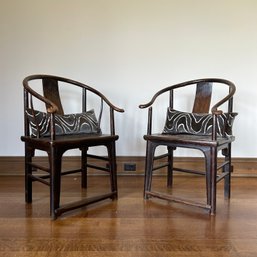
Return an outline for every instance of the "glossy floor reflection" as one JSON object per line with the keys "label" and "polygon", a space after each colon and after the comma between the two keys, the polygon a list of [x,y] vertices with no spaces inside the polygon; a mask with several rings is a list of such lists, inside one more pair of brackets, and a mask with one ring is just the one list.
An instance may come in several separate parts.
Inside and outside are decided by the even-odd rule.
{"label": "glossy floor reflection", "polygon": [[[205,210],[156,199],[145,201],[143,197],[143,176],[118,176],[119,194],[119,199],[115,201],[108,200],[80,209],[65,214],[55,221],[51,220],[49,214],[49,195],[47,187],[38,183],[34,184],[33,204],[27,205],[24,201],[24,192],[23,177],[8,177],[3,176],[0,180],[0,257],[27,256],[50,257],[62,257],[85,256],[96,257],[100,256],[141,257],[192,256],[190,257],[217,256],[256,257],[257,251],[257,178],[232,178],[232,197],[230,201],[224,200],[222,183],[218,186],[217,213],[215,217],[209,216]],[[205,201],[204,182],[202,178],[179,176],[175,178],[173,193]],[[81,190],[79,178],[70,176],[63,179],[62,190],[62,202],[68,202],[82,197],[88,192]],[[94,194],[96,187],[103,192],[108,184],[107,177],[89,177],[89,194]],[[159,187],[165,184],[165,177],[154,177],[154,186]]]}

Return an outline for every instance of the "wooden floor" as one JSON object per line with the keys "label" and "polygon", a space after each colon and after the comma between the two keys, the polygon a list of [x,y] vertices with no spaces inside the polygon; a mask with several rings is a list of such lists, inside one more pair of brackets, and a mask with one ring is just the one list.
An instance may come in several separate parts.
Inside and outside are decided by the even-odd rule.
{"label": "wooden floor", "polygon": [[[217,216],[209,216],[204,210],[179,204],[153,199],[146,201],[142,198],[143,176],[122,176],[118,177],[119,193],[119,199],[115,201],[108,200],[74,211],[65,214],[55,221],[51,221],[49,214],[49,196],[47,187],[38,183],[34,185],[33,205],[24,204],[24,192],[23,177],[11,177],[1,176],[0,181],[0,257],[24,256],[43,257],[71,257],[75,256],[92,257],[104,256],[109,257],[164,257],[168,256],[177,257],[189,256],[194,257],[218,257],[222,256],[245,257],[257,257],[257,178],[232,178],[232,198],[228,201],[224,200],[222,184],[218,187]],[[204,202],[204,179],[181,176],[176,176],[173,192],[185,196],[190,196],[190,199],[197,199]],[[79,178],[73,176],[64,178],[62,188],[63,192],[62,202],[69,202],[81,197],[87,193],[80,189]],[[89,182],[92,187],[97,187],[104,191],[107,184],[106,177],[89,177]],[[164,177],[154,177],[154,183],[157,188],[166,183]],[[89,190],[93,195],[94,191],[90,186]]]}

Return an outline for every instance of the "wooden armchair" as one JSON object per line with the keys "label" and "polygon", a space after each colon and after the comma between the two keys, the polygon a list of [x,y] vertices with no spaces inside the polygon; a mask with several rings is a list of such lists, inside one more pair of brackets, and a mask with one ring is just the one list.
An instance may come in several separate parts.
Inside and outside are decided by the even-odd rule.
{"label": "wooden armchair", "polygon": [[[228,80],[213,78],[208,78],[189,81],[164,88],[157,92],[147,104],[141,104],[139,108],[148,108],[148,121],[147,134],[143,136],[147,143],[146,150],[145,172],[144,193],[144,198],[155,197],[207,209],[211,214],[215,214],[216,210],[216,184],[224,178],[224,193],[226,198],[230,198],[230,187],[231,173],[233,169],[231,162],[231,144],[235,139],[232,133],[232,126],[233,120],[237,113],[232,113],[233,97],[236,89],[234,84]],[[172,188],[173,180],[173,171],[202,175],[206,175],[206,185],[207,203],[200,203],[191,199],[185,199],[175,196],[169,192],[157,192],[152,190],[152,176],[154,171],[167,167],[167,186]],[[206,171],[200,171],[189,169],[179,168],[173,167],[173,152],[178,148],[185,148],[199,150],[204,154]],[[166,120],[162,133],[152,133],[156,113],[157,99],[161,98],[168,108]],[[186,99],[186,106],[192,103],[193,107],[189,112],[179,111],[174,107],[181,104]],[[166,146],[167,152],[158,156],[155,155],[155,151],[158,146]],[[217,158],[219,150],[224,158],[222,158],[224,162],[219,167],[217,164]],[[217,92],[214,105],[211,101],[214,92]],[[186,92],[183,97],[175,97],[181,92]],[[193,88],[193,95],[191,96],[188,90]],[[156,164],[158,159],[160,164],[159,166]],[[165,99],[164,100],[164,96],[169,96]],[[217,97],[221,92],[221,96]],[[157,111],[159,116],[161,113]]]}
{"label": "wooden armchair", "polygon": [[[114,111],[121,112],[125,110],[116,107],[101,93],[95,89],[84,84],[70,79],[48,75],[32,75],[27,77],[23,80],[24,92],[24,135],[20,138],[25,144],[25,196],[27,204],[32,202],[32,182],[38,181],[50,186],[50,212],[52,219],[55,219],[64,212],[109,198],[113,199],[117,198],[116,157],[115,143],[119,136],[115,134],[114,115]],[[60,206],[60,198],[61,176],[73,173],[80,172],[81,174],[82,187],[87,188],[87,170],[89,167],[93,169],[108,172],[110,179],[110,192]],[[62,172],[62,157],[65,152],[72,149],[77,149],[81,150],[81,169]],[[44,167],[35,161],[35,150],[40,150],[46,152],[48,156],[49,163],[49,167]],[[81,113],[70,114],[66,114],[63,107],[62,100],[72,103],[72,106],[79,106]],[[104,113],[104,107],[107,108],[107,114],[109,122],[109,132],[106,134],[102,133],[101,124],[101,120]],[[107,157],[94,154],[89,154],[88,149],[97,146],[104,146],[107,150]],[[102,167],[95,164],[93,160],[100,160],[106,163],[106,166]],[[95,109],[91,109],[91,105],[97,106],[98,110],[98,116],[96,116]],[[45,109],[42,111],[38,111],[39,106]],[[39,171],[47,173],[40,176]],[[90,100],[92,96],[95,100]],[[72,98],[73,92],[75,96]],[[79,98],[76,94],[80,94]],[[87,162],[90,158],[91,162]]]}

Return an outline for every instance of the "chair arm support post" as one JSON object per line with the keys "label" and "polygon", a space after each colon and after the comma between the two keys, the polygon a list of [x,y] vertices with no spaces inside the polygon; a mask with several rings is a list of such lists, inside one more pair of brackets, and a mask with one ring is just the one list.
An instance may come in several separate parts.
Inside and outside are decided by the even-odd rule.
{"label": "chair arm support post", "polygon": [[52,113],[50,115],[50,129],[51,141],[55,140],[55,115],[56,114]]}
{"label": "chair arm support post", "polygon": [[148,110],[148,121],[147,134],[150,135],[152,134],[152,108],[151,106]]}
{"label": "chair arm support post", "polygon": [[111,135],[115,135],[115,128],[114,113],[114,109],[110,107],[110,131]]}
{"label": "chair arm support post", "polygon": [[[25,136],[29,136],[30,132],[29,126],[29,122],[26,114],[24,111],[24,132]],[[28,92],[25,88],[24,91],[24,109],[25,111],[28,105],[29,105]]]}
{"label": "chair arm support post", "polygon": [[217,113],[213,113],[213,119],[212,134],[212,139],[213,141],[217,140],[217,116],[218,114]]}

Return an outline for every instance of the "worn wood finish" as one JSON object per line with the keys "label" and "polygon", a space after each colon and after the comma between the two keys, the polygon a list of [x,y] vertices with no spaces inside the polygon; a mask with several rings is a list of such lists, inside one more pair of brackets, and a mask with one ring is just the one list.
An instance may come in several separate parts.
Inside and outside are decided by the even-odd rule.
{"label": "worn wood finish", "polygon": [[210,108],[211,99],[212,93],[212,83],[208,82],[200,82],[202,83],[198,83],[196,89],[196,95],[192,112],[197,113],[208,113]]}
{"label": "worn wood finish", "polygon": [[[63,115],[64,113],[63,107],[61,101],[59,91],[58,80],[46,77],[42,79],[43,89],[44,97],[54,103],[58,108],[59,109],[55,112],[58,114]],[[46,108],[52,107],[48,104],[46,104]]]}
{"label": "worn wood finish", "polygon": [[[27,203],[32,203],[32,184],[36,181],[40,182],[50,187],[50,213],[52,218],[55,219],[64,212],[110,198],[114,200],[117,198],[116,157],[115,143],[119,135],[115,135],[114,122],[114,111],[123,112],[124,110],[113,105],[105,96],[95,89],[79,82],[60,77],[48,75],[32,75],[27,77],[23,80],[24,92],[24,122],[25,132],[21,139],[25,144],[25,199]],[[103,101],[108,112],[110,124],[108,134],[99,133],[72,135],[55,135],[55,114],[63,114],[63,109],[59,92],[60,83],[65,84],[68,89],[80,89],[81,94],[80,96],[82,109],[81,112],[87,109],[86,106],[90,101],[87,97],[86,91],[88,91],[100,100],[101,104],[98,123],[100,124],[100,120],[103,108]],[[76,201],[66,205],[60,204],[61,186],[61,176],[78,172],[82,174],[82,180],[81,184],[83,188],[87,188],[87,171],[88,167],[107,172],[110,179],[110,188],[107,192],[101,193],[91,197],[85,196],[83,200]],[[26,115],[26,110],[31,109],[34,116],[34,124],[38,121],[35,119],[33,99],[37,99],[46,105],[46,111],[50,116],[49,136],[41,136],[38,123],[37,126],[37,132],[36,136],[31,136],[29,128],[30,124]],[[72,149],[77,149],[81,150],[81,164],[79,168],[63,172],[62,165],[62,158],[64,153]],[[35,156],[36,150],[44,151],[48,157],[48,162],[45,167],[37,163]],[[94,155],[88,153],[89,148],[102,145],[106,150],[106,157]],[[95,165],[93,167],[87,159],[105,160],[105,167]],[[34,90],[32,84],[36,81],[41,83],[44,95],[42,95]],[[46,172],[46,176],[38,174],[38,170]],[[71,101],[77,101],[77,99],[71,99]]]}
{"label": "worn wood finish", "polygon": [[[217,183],[223,178],[225,182],[224,189],[224,196],[230,199],[230,180],[233,169],[231,162],[231,143],[236,139],[232,136],[217,136],[217,131],[216,116],[222,114],[223,111],[228,113],[232,113],[233,97],[236,89],[233,83],[224,79],[210,78],[189,81],[167,87],[158,91],[148,103],[139,105],[140,108],[148,108],[148,115],[147,134],[143,136],[146,141],[145,179],[144,184],[144,195],[145,199],[152,197],[173,201],[204,208],[209,210],[210,214],[214,215],[216,212],[216,205]],[[189,134],[163,134],[159,132],[153,133],[152,128],[153,116],[152,118],[153,109],[157,107],[155,101],[159,96],[167,93],[170,97],[167,106],[170,104],[176,111],[176,107],[172,104],[174,101],[173,97],[174,91],[178,90],[183,91],[186,87],[195,85],[196,89],[196,94],[181,100],[186,102],[190,99],[194,100],[193,112],[204,113],[211,113],[213,120],[211,136],[203,135],[202,136]],[[152,190],[152,178],[154,171],[161,169],[165,166],[156,166],[156,160],[164,157],[167,161],[166,165],[167,169],[167,186],[172,189],[173,177],[173,171],[176,171],[201,175],[205,175],[206,179],[206,196],[207,200],[205,204],[200,204],[196,201],[189,201],[183,198],[175,197],[171,193],[165,194]],[[174,167],[173,160],[173,152],[178,148],[187,148],[201,151],[205,158],[205,172],[197,171],[190,169],[183,169]],[[210,103],[214,85],[217,86],[217,83],[227,89],[225,95],[220,96],[220,99],[210,108]],[[160,146],[165,146],[167,149],[167,153],[160,156],[156,156],[155,151]],[[217,157],[219,150],[224,158],[223,164],[218,166]],[[227,103],[226,110],[222,104]],[[217,173],[219,169],[221,172]],[[190,109],[188,112],[192,112]],[[173,94],[170,93],[172,90]]]}
{"label": "worn wood finish", "polygon": [[[35,201],[31,204],[25,204],[24,199],[24,186],[23,177],[14,177],[2,176],[0,180],[0,257],[7,257],[96,257],[218,257],[257,257],[257,196],[256,192],[257,184],[257,178],[232,178],[233,197],[228,201],[224,199],[219,189],[217,196],[217,206],[219,210],[215,216],[209,216],[200,209],[159,200],[146,201],[142,198],[143,176],[118,176],[119,198],[116,202],[108,200],[74,211],[65,214],[55,221],[51,221],[49,217],[49,191],[42,184],[35,184]],[[193,199],[204,201],[205,182],[203,177],[193,177],[189,180],[181,176],[174,179],[174,187],[180,195],[189,195]],[[80,177],[68,176],[63,178],[62,183],[63,194],[61,199],[64,203],[79,199],[86,193],[80,187]],[[108,189],[108,177],[106,176],[101,179],[89,176],[91,194],[101,190]],[[154,176],[154,180],[157,190],[167,183],[165,177]],[[196,184],[199,191],[195,190]],[[222,188],[221,183],[217,187]]]}

